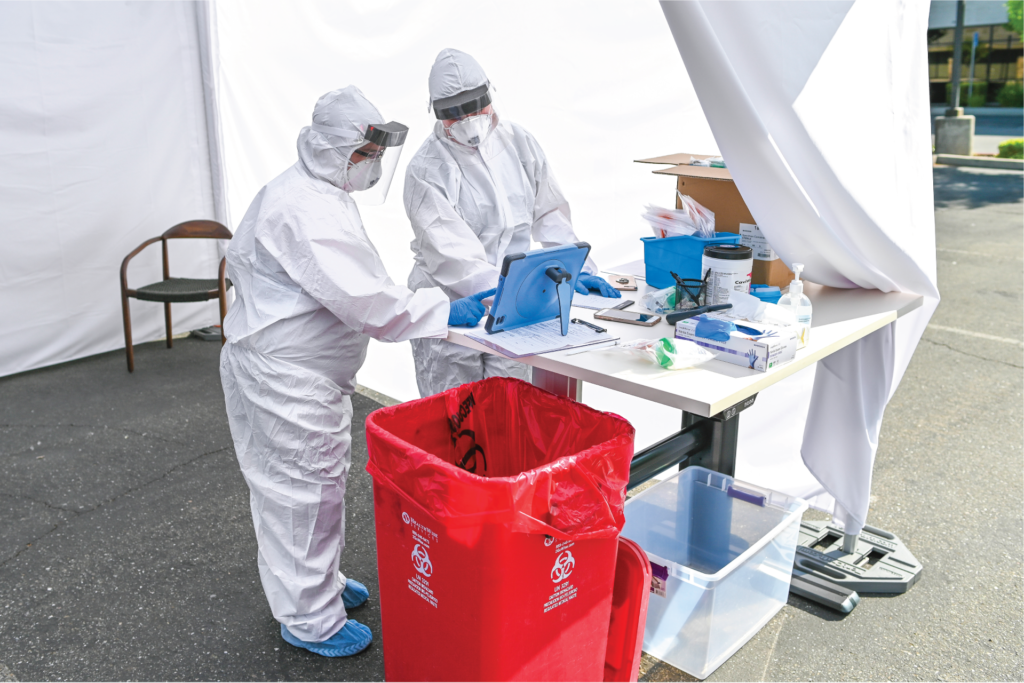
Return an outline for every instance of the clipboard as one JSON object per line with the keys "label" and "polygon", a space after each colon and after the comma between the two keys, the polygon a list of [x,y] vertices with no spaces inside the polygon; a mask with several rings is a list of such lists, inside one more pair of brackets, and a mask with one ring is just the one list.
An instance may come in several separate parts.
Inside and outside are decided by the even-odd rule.
{"label": "clipboard", "polygon": [[486,333],[491,334],[553,319],[561,318],[561,334],[566,337],[571,316],[570,309],[574,287],[591,248],[588,243],[581,242],[575,244],[553,247],[526,252],[506,255],[503,262],[496,293],[485,326]]}

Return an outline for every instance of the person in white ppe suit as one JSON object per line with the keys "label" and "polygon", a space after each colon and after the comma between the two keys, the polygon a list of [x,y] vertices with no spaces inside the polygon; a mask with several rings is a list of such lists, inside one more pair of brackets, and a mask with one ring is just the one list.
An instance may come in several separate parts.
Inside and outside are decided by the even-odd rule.
{"label": "person in white ppe suit", "polygon": [[[411,244],[415,262],[407,283],[414,291],[438,286],[453,299],[496,286],[505,254],[530,251],[531,239],[546,247],[578,242],[571,223],[569,205],[559,188],[544,153],[534,137],[522,127],[499,117],[494,107],[492,88],[481,66],[468,54],[447,48],[438,54],[428,78],[431,107],[437,119],[432,132],[411,160],[406,172],[404,204],[416,238]],[[529,365],[457,346],[442,339],[424,338],[412,340],[418,390],[423,397],[491,376],[509,376],[529,380]],[[597,275],[597,267],[589,258],[575,287],[581,294],[593,289],[605,296],[620,297],[619,292]]]}
{"label": "person in white ppe suit", "polygon": [[260,190],[242,220],[227,250],[227,270],[237,296],[226,318],[220,369],[231,433],[241,470],[249,486],[262,586],[285,641],[326,656],[347,656],[368,647],[373,637],[368,627],[348,618],[346,611],[365,602],[369,593],[362,584],[338,572],[344,541],[344,493],[350,461],[351,398],[370,337],[391,342],[421,337],[445,337],[448,324],[476,324],[486,311],[480,301],[489,291],[454,302],[438,288],[409,289],[393,283],[363,226],[351,192],[376,190],[382,202],[408,128],[384,121],[375,107],[353,86],[327,93],[315,105],[311,125],[301,129],[297,143],[299,161]]}

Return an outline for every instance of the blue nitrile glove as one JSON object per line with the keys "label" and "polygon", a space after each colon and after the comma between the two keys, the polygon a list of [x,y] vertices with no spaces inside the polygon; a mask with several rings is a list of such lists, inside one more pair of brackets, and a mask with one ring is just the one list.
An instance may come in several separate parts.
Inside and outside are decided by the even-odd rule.
{"label": "blue nitrile glove", "polygon": [[452,326],[475,326],[486,313],[486,307],[481,303],[482,299],[492,296],[497,292],[495,288],[460,299],[451,302],[448,324]]}
{"label": "blue nitrile glove", "polygon": [[583,294],[589,294],[590,290],[595,290],[602,296],[610,298],[620,298],[622,294],[603,278],[581,272],[577,280],[574,288],[576,292]]}
{"label": "blue nitrile glove", "polygon": [[736,325],[732,322],[710,318],[706,315],[700,315],[694,332],[696,336],[717,341],[725,342],[730,339],[730,332],[736,331]]}

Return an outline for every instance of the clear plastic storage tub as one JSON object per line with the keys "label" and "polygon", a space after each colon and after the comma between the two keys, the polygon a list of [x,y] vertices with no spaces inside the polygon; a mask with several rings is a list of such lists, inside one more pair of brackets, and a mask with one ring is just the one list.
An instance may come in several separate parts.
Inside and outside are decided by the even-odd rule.
{"label": "clear plastic storage tub", "polygon": [[626,523],[621,535],[638,542],[652,562],[652,586],[642,650],[696,677],[705,679],[765,625],[787,602],[802,514],[807,509],[806,501],[743,483],[701,467],[690,467],[630,499],[625,506]]}

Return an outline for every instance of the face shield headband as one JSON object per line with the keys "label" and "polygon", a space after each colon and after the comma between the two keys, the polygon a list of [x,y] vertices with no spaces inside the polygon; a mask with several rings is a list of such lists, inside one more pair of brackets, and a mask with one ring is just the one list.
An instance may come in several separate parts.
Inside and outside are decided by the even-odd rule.
{"label": "face shield headband", "polygon": [[437,120],[446,120],[459,119],[476,113],[484,109],[492,103],[492,96],[489,84],[485,84],[473,89],[461,92],[449,97],[439,99],[432,102],[432,107]]}

